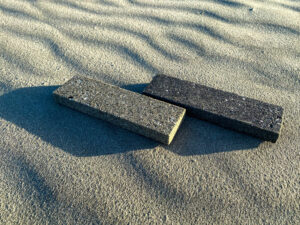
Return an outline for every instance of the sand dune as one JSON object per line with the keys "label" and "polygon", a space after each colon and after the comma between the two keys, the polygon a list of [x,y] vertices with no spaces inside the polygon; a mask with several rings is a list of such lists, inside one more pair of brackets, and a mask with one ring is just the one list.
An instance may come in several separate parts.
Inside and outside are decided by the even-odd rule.
{"label": "sand dune", "polygon": [[[295,224],[299,223],[300,181],[299,167],[300,151],[300,1],[285,0],[258,1],[208,0],[201,1],[149,0],[89,0],[85,1],[65,0],[0,0],[0,218],[0,224]],[[276,144],[266,142],[187,117],[170,146],[165,146],[114,126],[60,106],[53,101],[51,92],[73,76],[78,74],[101,80],[139,93],[158,71],[163,73],[282,106],[284,110],[284,120],[281,135]]]}

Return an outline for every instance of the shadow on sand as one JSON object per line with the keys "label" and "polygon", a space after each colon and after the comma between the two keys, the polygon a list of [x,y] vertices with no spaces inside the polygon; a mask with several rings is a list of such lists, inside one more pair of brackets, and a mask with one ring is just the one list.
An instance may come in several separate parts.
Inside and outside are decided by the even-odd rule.
{"label": "shadow on sand", "polygon": [[[59,86],[41,86],[37,87],[22,88],[12,91],[0,96],[0,117],[11,122],[33,134],[39,137],[43,140],[75,156],[82,157],[121,153],[129,151],[156,148],[159,144],[156,142],[101,120],[95,119],[86,115],[56,104],[52,97],[52,92]],[[163,147],[180,155],[207,154],[219,152],[256,148],[261,142],[260,140],[228,130],[221,128],[203,121],[192,118],[186,117],[173,142],[170,146],[163,146]],[[125,85],[123,88],[133,91],[141,93],[146,84]]]}

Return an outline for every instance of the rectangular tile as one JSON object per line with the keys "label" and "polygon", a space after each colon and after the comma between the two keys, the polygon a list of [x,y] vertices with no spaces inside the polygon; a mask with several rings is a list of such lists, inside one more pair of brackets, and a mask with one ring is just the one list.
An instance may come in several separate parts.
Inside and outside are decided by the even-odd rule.
{"label": "rectangular tile", "polygon": [[85,77],[75,76],[53,92],[53,96],[58,103],[87,114],[94,117],[108,121],[116,125],[166,144],[170,144],[185,114],[185,109],[168,103],[151,98],[147,96],[126,90],[119,87],[104,83],[98,80],[93,80]]}
{"label": "rectangular tile", "polygon": [[257,137],[264,140],[275,142],[279,136],[283,113],[283,108],[279,106],[249,98],[240,96],[236,94],[223,91],[191,82],[164,75],[157,75],[145,89],[143,93],[154,98],[162,100],[186,108],[187,114],[219,125],[223,127],[231,129]]}

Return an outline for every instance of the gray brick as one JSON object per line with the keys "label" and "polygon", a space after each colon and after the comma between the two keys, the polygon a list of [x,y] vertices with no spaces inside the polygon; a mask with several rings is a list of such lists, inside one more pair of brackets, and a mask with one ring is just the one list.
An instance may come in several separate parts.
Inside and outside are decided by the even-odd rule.
{"label": "gray brick", "polygon": [[219,125],[223,127],[231,129],[257,137],[264,140],[275,142],[279,136],[283,113],[283,108],[279,106],[249,98],[240,96],[236,94],[223,91],[212,88],[191,82],[164,75],[156,75],[153,79],[151,83],[146,87],[143,93],[146,95],[186,108],[187,114]]}
{"label": "gray brick", "polygon": [[75,76],[53,92],[53,96],[58,103],[87,114],[94,117],[108,121],[116,125],[166,144],[170,144],[185,114],[185,109],[165,102],[161,101],[105,83],[80,76]]}

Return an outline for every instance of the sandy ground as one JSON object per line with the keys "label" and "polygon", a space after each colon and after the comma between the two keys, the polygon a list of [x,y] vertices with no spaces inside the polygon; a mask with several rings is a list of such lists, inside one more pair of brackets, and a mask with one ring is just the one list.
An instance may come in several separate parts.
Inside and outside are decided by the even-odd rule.
{"label": "sandy ground", "polygon": [[[0,224],[299,224],[300,182],[300,8],[300,1],[288,0],[253,1],[209,0],[200,1],[156,0],[52,0],[0,0]],[[195,119],[187,117],[170,146],[163,146],[153,141],[55,104],[51,95],[52,91],[76,74],[88,76],[135,91],[140,92],[157,72],[163,73],[282,106],[284,110],[284,120],[281,135],[276,144],[266,142]]]}

